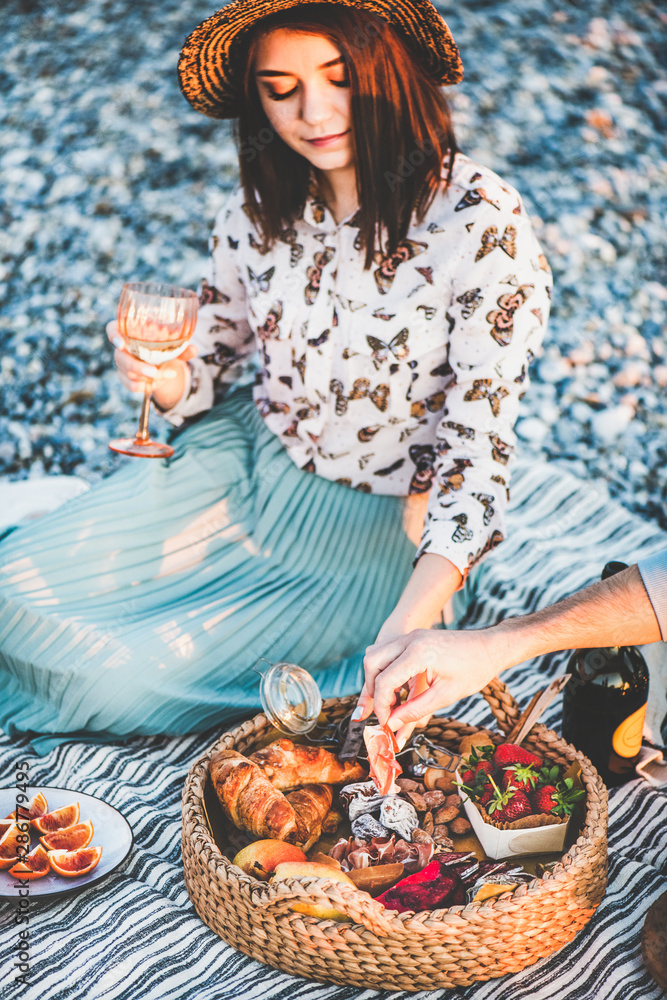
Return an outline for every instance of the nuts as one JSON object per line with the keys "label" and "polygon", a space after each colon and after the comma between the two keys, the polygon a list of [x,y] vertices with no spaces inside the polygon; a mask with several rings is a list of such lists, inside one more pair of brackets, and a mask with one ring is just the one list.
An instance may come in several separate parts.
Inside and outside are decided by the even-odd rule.
{"label": "nuts", "polygon": [[396,779],[396,782],[403,792],[414,791],[422,792],[422,785],[418,782],[412,779],[404,777],[400,777]]}
{"label": "nuts", "polygon": [[449,850],[453,849],[453,843],[449,836],[448,827],[443,824],[439,824],[434,827],[433,839],[436,844]]}
{"label": "nuts", "polygon": [[433,839],[429,833],[422,829],[417,828],[412,831],[411,843],[424,843],[428,844],[433,843]]}
{"label": "nuts", "polygon": [[459,812],[459,807],[453,804],[450,806],[444,805],[434,813],[434,822],[437,824],[449,823],[456,818]]}
{"label": "nuts", "polygon": [[449,827],[451,833],[458,835],[462,835],[469,832],[471,828],[470,822],[464,817],[459,816],[450,822]]}
{"label": "nuts", "polygon": [[446,793],[453,791],[455,787],[456,776],[455,773],[434,767],[428,767],[424,773],[424,784],[427,790],[439,789]]}
{"label": "nuts", "polygon": [[404,796],[415,808],[419,812],[426,812],[428,807],[423,795],[415,791],[405,791]]}

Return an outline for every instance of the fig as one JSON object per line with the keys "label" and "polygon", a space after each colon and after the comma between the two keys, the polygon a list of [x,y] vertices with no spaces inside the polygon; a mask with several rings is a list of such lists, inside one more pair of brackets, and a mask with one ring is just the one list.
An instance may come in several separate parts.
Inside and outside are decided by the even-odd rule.
{"label": "fig", "polygon": [[61,850],[70,851],[89,846],[95,831],[91,820],[83,822],[46,835],[40,838],[41,843],[47,850]]}
{"label": "fig", "polygon": [[43,877],[48,874],[51,869],[47,852],[40,843],[36,848],[16,863],[13,867],[9,869],[9,874],[17,878],[30,880]]}
{"label": "fig", "polygon": [[79,803],[77,802],[31,820],[32,826],[41,834],[48,834],[65,828],[78,823],[80,815]]}
{"label": "fig", "polygon": [[419,825],[417,814],[413,805],[405,800],[395,795],[387,795],[383,800],[381,808],[380,821],[382,825],[398,833],[400,837],[409,842],[411,838],[412,830]]}
{"label": "fig", "polygon": [[55,850],[47,852],[50,866],[56,873],[69,878],[75,878],[89,873],[96,867],[102,857],[102,847],[92,846],[78,849],[74,851]]}

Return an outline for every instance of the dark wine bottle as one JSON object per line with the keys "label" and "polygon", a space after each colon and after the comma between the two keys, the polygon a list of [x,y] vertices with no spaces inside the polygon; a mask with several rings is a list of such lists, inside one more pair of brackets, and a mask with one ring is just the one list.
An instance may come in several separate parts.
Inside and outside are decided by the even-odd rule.
{"label": "dark wine bottle", "polygon": [[[635,766],[641,749],[643,728],[648,695],[649,677],[646,663],[640,651],[632,645],[576,650],[570,659],[567,670],[571,677],[563,692],[563,737],[589,758],[610,788],[636,777]],[[604,580],[628,567],[625,563],[609,562],[601,573]]]}

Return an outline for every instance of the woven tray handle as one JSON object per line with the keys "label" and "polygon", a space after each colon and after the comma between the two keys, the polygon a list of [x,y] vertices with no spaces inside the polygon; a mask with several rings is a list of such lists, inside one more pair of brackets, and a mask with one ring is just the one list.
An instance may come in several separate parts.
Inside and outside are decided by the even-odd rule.
{"label": "woven tray handle", "polygon": [[503,733],[508,734],[513,728],[521,715],[521,711],[506,685],[496,677],[486,687],[482,689],[481,693],[489,705],[499,727]]}
{"label": "woven tray handle", "polygon": [[369,895],[346,883],[334,882],[326,878],[309,878],[304,880],[287,879],[270,886],[265,890],[254,892],[252,896],[253,904],[258,908],[271,911],[277,914],[289,911],[295,902],[312,906],[324,907],[329,910],[334,909],[343,914],[353,923],[360,924],[376,935],[389,935],[392,931],[392,926],[387,918],[384,906]]}

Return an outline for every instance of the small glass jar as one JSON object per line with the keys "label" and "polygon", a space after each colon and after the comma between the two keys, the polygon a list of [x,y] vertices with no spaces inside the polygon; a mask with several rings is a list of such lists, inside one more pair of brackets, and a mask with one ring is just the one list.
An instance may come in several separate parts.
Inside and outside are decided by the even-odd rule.
{"label": "small glass jar", "polygon": [[[297,665],[284,662],[273,663],[263,658],[253,668],[261,675],[259,694],[262,706],[267,717],[276,729],[289,735],[298,735],[308,733],[316,727],[322,708],[322,700],[320,691],[316,681],[308,671]],[[269,665],[264,669],[258,667],[262,662]]]}

